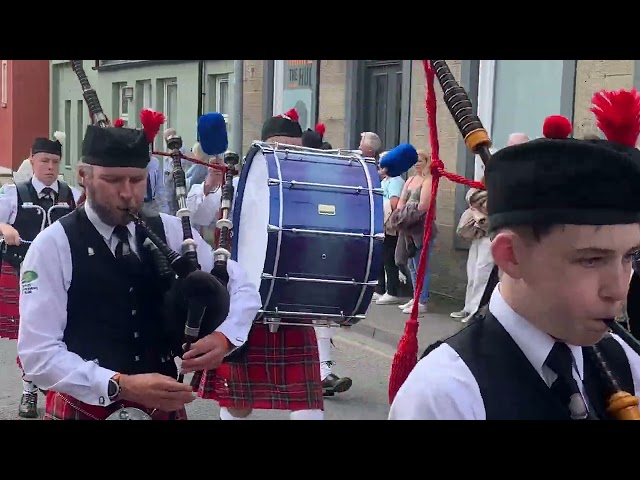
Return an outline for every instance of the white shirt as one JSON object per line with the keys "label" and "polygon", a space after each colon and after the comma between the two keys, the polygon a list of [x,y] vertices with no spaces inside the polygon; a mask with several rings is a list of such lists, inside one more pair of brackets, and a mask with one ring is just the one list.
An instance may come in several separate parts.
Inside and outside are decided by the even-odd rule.
{"label": "white shirt", "polygon": [[[191,215],[193,224],[206,227],[216,222],[221,205],[222,186],[215,191],[204,196],[204,182],[199,184],[194,184],[189,191],[186,203]],[[239,176],[234,176],[232,182],[234,189],[234,198],[232,202],[232,207],[229,217],[230,218],[233,211],[233,206],[238,190]]]}
{"label": "white shirt", "polygon": [[[17,215],[18,205],[18,198],[16,184],[5,184],[1,194],[0,192],[0,223],[13,224]],[[46,186],[34,176],[30,179],[33,185],[40,198],[43,196],[42,191]],[[70,186],[76,205],[82,193],[81,190]],[[59,189],[59,184],[57,180],[48,187],[58,193]]]}
{"label": "white shirt", "polygon": [[[426,357],[420,360],[398,392],[391,407],[389,416],[389,420],[486,420],[486,413],[479,387],[471,371],[453,348],[446,344],[441,344]],[[499,286],[494,290],[490,301],[489,309],[519,347],[549,387],[555,381],[556,375],[544,363],[555,342],[553,338],[540,330],[511,309],[500,295]],[[622,345],[630,364],[635,390],[640,392],[640,357],[620,338],[614,333],[613,337]],[[584,377],[584,365],[581,347],[569,345],[574,358],[573,375],[588,406],[589,402],[585,394],[582,378]]]}
{"label": "white shirt", "polygon": [[[20,324],[18,340],[18,354],[27,377],[40,387],[68,394],[88,404],[105,406],[110,403],[107,395],[108,381],[116,372],[101,367],[92,361],[86,361],[76,354],[68,351],[63,339],[67,318],[67,294],[72,278],[72,260],[68,238],[61,224],[57,221],[38,235],[28,251],[23,264],[22,277],[26,275],[34,280],[23,283],[20,298]],[[247,279],[245,272],[236,262],[228,260],[229,281],[228,290],[231,296],[230,310],[226,319],[216,331],[223,333],[233,345],[240,346],[245,342],[256,314],[261,305],[261,300],[258,290]],[[160,213],[169,247],[179,252],[183,237],[181,219]],[[114,228],[101,222],[87,201],[85,208],[89,219],[114,253],[118,242],[113,233]],[[211,271],[214,263],[212,248],[194,231],[193,236],[197,246],[197,255],[203,271]],[[131,222],[128,226],[132,250],[137,253],[134,240],[135,228]],[[96,288],[100,288],[99,278],[96,278]]]}

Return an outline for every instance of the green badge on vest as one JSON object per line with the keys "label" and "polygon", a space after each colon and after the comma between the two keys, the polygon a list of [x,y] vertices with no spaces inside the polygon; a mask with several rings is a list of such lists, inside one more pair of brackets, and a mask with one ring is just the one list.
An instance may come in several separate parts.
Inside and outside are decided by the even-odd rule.
{"label": "green badge on vest", "polygon": [[33,271],[25,271],[24,273],[23,271],[21,283],[23,284],[27,284],[32,282],[36,280],[38,277],[37,273]]}

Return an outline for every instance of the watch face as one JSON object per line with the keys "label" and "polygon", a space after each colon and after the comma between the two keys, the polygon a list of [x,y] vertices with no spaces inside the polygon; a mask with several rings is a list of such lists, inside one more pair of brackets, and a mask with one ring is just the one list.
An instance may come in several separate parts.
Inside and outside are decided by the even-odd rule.
{"label": "watch face", "polygon": [[109,397],[112,397],[117,393],[118,387],[117,383],[112,379],[109,379],[108,389],[108,393],[107,391]]}

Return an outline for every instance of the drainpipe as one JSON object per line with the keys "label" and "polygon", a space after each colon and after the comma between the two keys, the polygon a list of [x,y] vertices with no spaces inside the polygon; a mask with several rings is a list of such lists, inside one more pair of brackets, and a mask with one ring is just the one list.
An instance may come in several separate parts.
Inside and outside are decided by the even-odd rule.
{"label": "drainpipe", "polygon": [[234,73],[233,96],[232,124],[233,138],[233,143],[232,150],[238,154],[242,159],[243,139],[243,86],[244,60],[234,60]]}
{"label": "drainpipe", "polygon": [[200,118],[204,113],[204,101],[205,97],[204,86],[204,60],[199,60],[198,63],[198,116],[196,120]]}

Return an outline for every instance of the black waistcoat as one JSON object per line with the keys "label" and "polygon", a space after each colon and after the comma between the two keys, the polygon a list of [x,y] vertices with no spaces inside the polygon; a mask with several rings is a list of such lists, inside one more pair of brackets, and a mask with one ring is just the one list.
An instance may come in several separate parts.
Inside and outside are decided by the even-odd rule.
{"label": "black waistcoat", "polygon": [[[137,251],[141,258],[140,266],[130,269],[126,268],[115,258],[104,239],[86,216],[85,210],[82,206],[60,220],[69,240],[73,269],[72,281],[68,292],[67,323],[64,334],[64,341],[68,349],[86,360],[96,361],[99,365],[125,374],[156,373],[176,377],[177,371],[167,334],[163,322],[163,294],[158,285],[158,279],[153,262],[146,249],[142,247],[142,240],[137,233]],[[144,215],[144,219],[149,227],[166,242],[162,221],[159,215],[151,216]]]}
{"label": "black waistcoat", "polygon": [[640,275],[634,270],[630,283],[627,299],[627,312],[629,329],[631,334],[636,338],[640,338]]}
{"label": "black waistcoat", "polygon": [[[16,185],[17,193],[17,210],[16,217],[12,225],[18,232],[23,240],[33,241],[43,227],[43,219],[45,228],[49,223],[46,213],[43,218],[42,210],[24,206],[29,203],[43,207],[44,203],[33,186],[31,180]],[[59,181],[59,192],[55,195],[54,205],[61,203],[66,203],[68,208],[57,207],[50,210],[51,222],[55,222],[65,215],[71,212],[76,206],[71,189],[66,183]],[[29,243],[22,243],[18,246],[7,246],[2,258],[18,270],[29,247]]]}
{"label": "black waistcoat", "polygon": [[[457,352],[471,371],[479,387],[483,400],[487,420],[569,420],[570,418],[565,408],[553,394],[547,385],[508,333],[489,311],[485,316],[473,320],[465,328],[444,341]],[[629,362],[623,349],[613,337],[607,336],[597,344],[611,369],[616,373],[621,388],[634,396],[635,392]],[[605,412],[607,398],[610,394],[600,377],[598,367],[591,362],[587,351],[583,347],[585,392],[596,415],[601,419],[610,419]],[[438,344],[433,344],[423,356],[427,355]]]}

